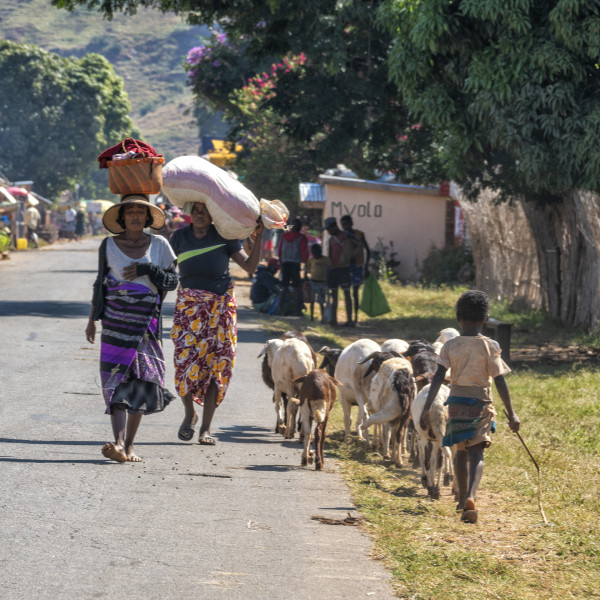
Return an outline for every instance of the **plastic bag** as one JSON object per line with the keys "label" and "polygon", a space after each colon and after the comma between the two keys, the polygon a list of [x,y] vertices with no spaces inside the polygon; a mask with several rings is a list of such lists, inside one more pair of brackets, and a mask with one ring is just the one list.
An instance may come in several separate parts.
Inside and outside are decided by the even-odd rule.
{"label": "plastic bag", "polygon": [[375,317],[390,312],[390,307],[380,286],[373,271],[371,271],[365,281],[362,293],[362,296],[359,308],[370,317]]}
{"label": "plastic bag", "polygon": [[277,200],[270,202],[266,200],[259,201],[251,191],[221,168],[198,156],[180,156],[170,161],[163,169],[163,191],[173,205],[183,208],[189,203],[200,202],[205,203],[219,234],[227,239],[245,239],[252,234],[263,211],[264,215],[263,222],[267,228],[284,227],[289,213],[285,205]]}
{"label": "plastic bag", "polygon": [[260,203],[260,213],[261,219],[266,228],[271,229],[282,229],[287,223],[289,216],[289,211],[285,205],[281,201],[277,200],[269,201],[261,198]]}

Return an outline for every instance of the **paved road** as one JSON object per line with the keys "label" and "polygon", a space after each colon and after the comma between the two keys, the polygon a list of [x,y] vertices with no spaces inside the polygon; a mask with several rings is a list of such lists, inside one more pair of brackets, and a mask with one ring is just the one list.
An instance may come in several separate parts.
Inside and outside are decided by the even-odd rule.
{"label": "paved road", "polygon": [[[258,354],[265,338],[251,311],[240,308],[238,360],[229,394],[215,416],[216,447],[180,442],[175,435],[183,415],[180,404],[143,419],[135,445],[144,462],[118,464],[103,459],[100,446],[110,439],[110,425],[100,393],[98,367],[99,346],[85,343],[84,333],[99,241],[89,239],[13,255],[13,260],[0,262],[0,596],[4,599],[75,599],[100,598],[166,599],[184,597],[216,599],[311,599],[394,598],[388,573],[370,557],[371,541],[359,528],[325,525],[310,518],[317,515],[341,519],[355,507],[331,460],[322,474],[300,466],[300,448],[297,442],[287,442],[270,431],[275,419],[269,392],[260,377]],[[166,307],[165,330],[170,326],[173,297]],[[169,358],[173,347],[167,338],[164,352]],[[169,363],[168,381],[172,390],[173,370]]]}

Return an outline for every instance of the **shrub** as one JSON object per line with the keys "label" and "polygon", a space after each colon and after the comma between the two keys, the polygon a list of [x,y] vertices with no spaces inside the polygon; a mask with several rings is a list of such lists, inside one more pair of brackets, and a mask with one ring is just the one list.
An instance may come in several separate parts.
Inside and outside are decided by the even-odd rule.
{"label": "shrub", "polygon": [[430,286],[440,286],[444,284],[469,284],[474,281],[475,271],[475,267],[471,250],[464,245],[442,248],[431,247],[429,252],[423,261],[420,268],[421,276],[423,283]]}

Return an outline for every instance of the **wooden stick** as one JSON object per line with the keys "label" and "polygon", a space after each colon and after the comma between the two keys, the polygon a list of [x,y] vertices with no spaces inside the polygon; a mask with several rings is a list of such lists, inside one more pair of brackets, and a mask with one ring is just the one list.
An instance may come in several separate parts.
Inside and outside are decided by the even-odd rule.
{"label": "wooden stick", "polygon": [[[549,524],[542,506],[541,499],[541,471],[539,466],[537,462],[531,453],[522,437],[518,431],[515,432],[532,461],[537,471],[538,477],[538,506],[544,522],[547,526]],[[508,419],[508,415],[505,410],[504,413]]]}

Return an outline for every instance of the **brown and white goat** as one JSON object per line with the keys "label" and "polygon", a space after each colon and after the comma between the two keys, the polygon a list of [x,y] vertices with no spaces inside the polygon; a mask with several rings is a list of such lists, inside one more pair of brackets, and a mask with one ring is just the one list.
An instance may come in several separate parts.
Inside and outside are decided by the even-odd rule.
{"label": "brown and white goat", "polygon": [[304,448],[301,462],[303,466],[312,463],[312,454],[310,450],[311,433],[313,422],[315,423],[314,436],[315,470],[322,470],[324,463],[324,439],[329,415],[335,401],[337,394],[336,386],[343,387],[343,384],[323,370],[316,369],[305,375],[294,379],[294,384],[301,384],[298,398],[291,398],[290,402],[300,405],[300,418],[302,425],[302,431],[304,439]]}
{"label": "brown and white goat", "polygon": [[[379,370],[372,380],[369,395],[369,402],[377,410],[367,418],[361,427],[366,428],[373,425],[390,423],[392,446],[391,458],[396,465],[403,467],[401,441],[401,437],[406,428],[410,415],[411,405],[414,399],[416,392],[411,363],[406,359],[402,357],[388,359],[382,363]],[[386,437],[384,435],[384,452],[387,456]]]}

